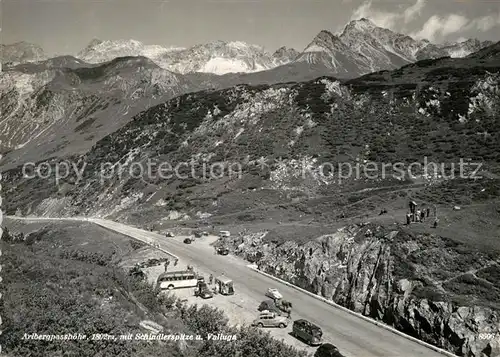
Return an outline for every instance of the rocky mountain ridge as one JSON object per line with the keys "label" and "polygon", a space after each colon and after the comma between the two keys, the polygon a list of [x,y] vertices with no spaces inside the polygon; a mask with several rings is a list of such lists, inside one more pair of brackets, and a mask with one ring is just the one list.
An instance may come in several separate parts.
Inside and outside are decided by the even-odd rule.
{"label": "rocky mountain ridge", "polygon": [[222,41],[215,41],[210,43],[197,45],[187,48],[173,48],[169,49],[158,46],[146,46],[136,40],[122,41],[93,41],[76,56],[89,63],[99,63],[106,62],[116,57],[125,56],[146,56],[163,68],[182,74],[197,72],[218,74],[235,73],[241,72],[246,73],[270,69],[290,61],[288,50],[284,51],[280,49],[274,54],[270,54],[260,47],[239,41],[228,42]]}
{"label": "rocky mountain ridge", "polygon": [[[370,19],[362,18],[348,23],[340,34],[335,34],[323,29],[302,52],[282,47],[271,54],[259,46],[239,41],[215,41],[186,48],[173,47],[169,48],[156,45],[147,45],[135,40],[93,40],[75,56],[85,62],[95,64],[108,62],[118,57],[143,56],[149,58],[162,68],[181,74],[194,73],[209,73],[219,75],[234,73],[250,73],[270,70],[288,65],[282,70],[293,70],[301,67],[301,63],[316,65],[323,65],[329,70],[322,75],[332,75],[351,78],[379,70],[391,70],[419,60],[430,59],[448,56],[453,57],[464,57],[492,44],[492,41],[482,41],[471,39],[455,43],[433,44],[426,40],[416,40],[407,35],[402,34],[377,26]],[[41,50],[32,45],[28,46],[24,43],[10,45],[7,53],[17,53],[13,62],[35,61],[44,59]],[[29,55],[20,55],[26,52],[28,47],[31,51]]]}
{"label": "rocky mountain ridge", "polygon": [[144,57],[122,58],[116,59],[102,66],[91,66],[74,57],[67,56],[50,59],[43,62],[21,64],[0,74],[0,87],[2,115],[1,147],[4,153],[12,152],[2,163],[38,160],[42,157],[49,157],[57,153],[64,155],[65,148],[71,147],[69,154],[90,148],[95,141],[116,130],[128,121],[130,116],[150,105],[194,89],[191,84],[179,75],[160,68],[150,60]]}
{"label": "rocky mountain ridge", "polygon": [[464,57],[485,47],[492,45],[491,41],[466,40],[458,43],[438,45],[425,40],[416,40],[407,35],[396,33],[388,29],[379,27],[368,19],[362,18],[348,23],[341,34],[336,35],[326,30],[321,31],[305,49],[296,60],[311,63],[323,63],[337,75],[344,77],[352,77],[382,70],[391,70],[421,60],[438,58],[447,56],[457,58]]}
{"label": "rocky mountain ridge", "polygon": [[[299,61],[276,67],[270,70],[250,73],[217,75],[206,73],[190,73],[183,76],[163,69],[147,57],[123,57],[101,64],[90,64],[71,56],[60,56],[43,61],[7,66],[0,75],[4,120],[1,150],[9,156],[3,165],[22,160],[41,160],[40,152],[45,152],[45,157],[51,155],[70,154],[87,150],[100,138],[110,131],[101,130],[99,119],[92,125],[84,130],[85,136],[78,139],[79,145],[69,145],[69,138],[74,136],[72,126],[53,125],[57,122],[72,120],[67,117],[72,113],[62,110],[67,100],[71,101],[70,107],[83,105],[74,109],[86,114],[85,105],[76,100],[79,89],[85,87],[84,93],[94,92],[105,96],[111,93],[117,96],[124,92],[135,93],[129,97],[135,105],[125,104],[109,107],[105,115],[120,119],[112,123],[107,121],[105,126],[112,124],[109,130],[115,130],[132,118],[132,113],[138,113],[149,106],[180,94],[204,89],[219,90],[241,84],[257,85],[307,81],[323,76],[331,71],[326,62],[314,64]],[[26,96],[33,98],[45,93],[44,89],[64,93],[63,97],[47,95],[43,98],[48,112],[37,107],[34,100],[26,100]],[[390,76],[401,73],[407,73],[402,77],[408,80],[409,72],[426,73],[419,68],[426,66],[424,60],[423,64],[410,64],[392,72]],[[276,58],[292,58],[297,54],[291,49],[281,49],[272,56]],[[478,56],[483,52],[486,59],[496,57],[496,44],[478,52]],[[149,97],[141,97],[144,87],[155,88]],[[435,61],[436,71],[447,63],[445,59]],[[380,75],[376,73],[364,76],[359,80],[372,79]],[[465,61],[464,72],[474,63]],[[460,63],[448,62],[453,66],[462,67]],[[432,78],[420,78],[419,80],[432,82]],[[324,41],[332,38],[324,32]],[[356,63],[348,62],[356,72]],[[83,82],[80,78],[80,74],[87,77]],[[469,59],[483,60],[470,55]],[[134,86],[142,87],[136,92]],[[126,111],[129,107],[133,107],[133,111]],[[32,138],[37,140],[29,144]],[[344,45],[338,41],[339,47]],[[386,80],[383,74],[382,82]]]}
{"label": "rocky mountain ridge", "polygon": [[0,44],[0,64],[4,65],[7,64],[16,64],[28,62],[34,62],[44,60],[48,58],[41,47],[37,45],[23,41],[15,43],[9,44]]}
{"label": "rocky mountain ridge", "polygon": [[[330,75],[353,77],[375,71],[393,69],[419,60],[449,56],[454,57],[463,57],[492,44],[491,41],[480,41],[472,39],[457,43],[433,44],[425,40],[416,40],[407,35],[396,33],[388,29],[379,27],[368,19],[362,18],[348,23],[341,34],[335,35],[325,30],[321,31],[305,49],[300,53],[293,49],[280,48],[272,55],[260,47],[239,41],[231,42],[217,41],[188,48],[175,50],[158,49],[150,52],[150,58],[162,67],[178,73],[201,72],[219,74],[235,73],[239,72],[246,73],[269,70],[289,63],[304,62],[315,64],[322,63],[332,71]],[[112,41],[106,41],[106,49],[100,49],[102,42],[91,43],[84,52],[77,56],[95,64],[98,59],[109,60],[115,51],[128,55],[149,55],[144,51],[145,46],[136,41],[118,41],[114,47]]]}
{"label": "rocky mountain ridge", "polygon": [[[192,73],[183,75],[163,69],[147,57],[121,57],[105,63],[91,64],[71,56],[61,56],[42,61],[7,65],[0,74],[0,88],[3,118],[0,148],[4,156],[3,167],[24,161],[35,161],[52,156],[58,156],[84,152],[90,148],[99,139],[128,122],[137,113],[179,94],[207,89],[218,90],[245,83],[254,85],[279,83],[285,81],[297,81],[310,80],[322,75],[325,71],[324,67],[307,66],[295,72],[279,67],[273,70],[253,73],[217,75],[206,73]],[[96,97],[113,97],[113,105],[94,106]],[[75,124],[73,116],[79,112],[78,120],[88,124]],[[44,109],[40,109],[41,102]]]}
{"label": "rocky mountain ridge", "polygon": [[119,57],[132,57],[141,56],[146,57],[154,61],[158,59],[162,55],[171,51],[177,51],[185,49],[176,47],[168,48],[157,45],[147,45],[135,40],[127,40],[105,41],[97,39],[93,39],[87,46],[76,55],[76,57],[88,63],[92,63],[94,64],[108,62]]}
{"label": "rocky mountain ridge", "polygon": [[376,26],[371,20],[364,18],[348,22],[341,34],[335,35],[323,29],[301,53],[293,49],[280,48],[272,55],[260,47],[239,41],[232,42],[216,41],[211,43],[193,46],[187,49],[168,49],[157,46],[146,46],[137,41],[94,41],[77,56],[86,62],[96,63],[111,60],[113,56],[122,55],[133,56],[142,55],[150,58],[162,67],[178,73],[200,72],[217,74],[238,73],[248,73],[268,70],[291,63],[304,62],[311,64],[322,64],[331,70],[329,74],[345,77],[353,77],[375,71],[393,69],[419,60],[443,57],[464,57],[485,47],[491,45],[491,41],[480,41],[472,39],[457,43],[433,44],[425,40],[415,40],[409,36]]}

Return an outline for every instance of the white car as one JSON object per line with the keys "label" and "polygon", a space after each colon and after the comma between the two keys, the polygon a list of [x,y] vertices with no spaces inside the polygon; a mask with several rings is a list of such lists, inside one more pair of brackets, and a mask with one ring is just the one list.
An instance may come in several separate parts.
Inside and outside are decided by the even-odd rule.
{"label": "white car", "polygon": [[266,312],[267,313],[261,312],[259,316],[253,321],[251,325],[253,326],[262,327],[275,327],[284,328],[288,326],[289,320],[285,317],[278,315],[274,313]]}
{"label": "white car", "polygon": [[283,297],[282,295],[277,289],[273,288],[269,288],[266,293],[265,296],[269,297],[275,300],[284,298]]}

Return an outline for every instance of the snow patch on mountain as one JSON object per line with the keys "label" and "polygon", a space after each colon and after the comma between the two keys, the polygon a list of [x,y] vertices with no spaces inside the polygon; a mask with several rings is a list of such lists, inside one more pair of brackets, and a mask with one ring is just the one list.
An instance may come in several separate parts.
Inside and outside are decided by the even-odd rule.
{"label": "snow patch on mountain", "polygon": [[[249,72],[248,67],[244,61],[239,59],[229,59],[218,57],[216,58],[212,58],[205,63],[199,72],[211,73],[220,75],[228,73],[232,73]],[[252,72],[266,69],[262,67],[257,67],[250,70]]]}

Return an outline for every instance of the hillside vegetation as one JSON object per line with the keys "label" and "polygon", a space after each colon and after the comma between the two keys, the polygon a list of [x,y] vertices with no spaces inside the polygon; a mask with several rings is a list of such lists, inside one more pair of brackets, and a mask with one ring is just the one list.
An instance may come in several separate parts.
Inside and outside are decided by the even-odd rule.
{"label": "hillside vegetation", "polygon": [[[171,296],[158,296],[153,287],[117,267],[117,263],[141,248],[141,244],[87,224],[62,224],[31,228],[21,227],[27,234],[13,233],[5,228],[2,239],[5,243],[3,251],[2,276],[5,286],[1,303],[3,330],[0,339],[2,350],[10,356],[63,356],[74,355],[94,357],[99,356],[127,356],[134,357],[163,355],[167,356],[190,357],[200,356],[211,357],[235,355],[243,350],[249,356],[273,357],[278,356],[305,356],[297,351],[253,328],[231,328],[223,312],[208,306],[186,306]],[[138,326],[145,319],[156,321],[162,326],[164,334],[198,334],[206,338],[207,333],[236,334],[237,341],[231,342],[210,340],[181,342],[132,340],[128,341],[92,340],[92,334],[147,334],[151,332]],[[23,339],[24,334],[34,334],[44,335],[85,334],[89,337],[84,340],[56,341],[46,341]]]}

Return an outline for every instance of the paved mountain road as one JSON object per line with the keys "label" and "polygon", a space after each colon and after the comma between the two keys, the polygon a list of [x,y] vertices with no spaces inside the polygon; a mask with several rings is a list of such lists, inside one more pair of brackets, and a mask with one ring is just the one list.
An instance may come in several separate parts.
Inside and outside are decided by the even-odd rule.
{"label": "paved mountain road", "polygon": [[[293,303],[292,319],[304,318],[319,325],[323,329],[325,342],[333,343],[348,357],[435,357],[444,355],[440,353],[355,316],[295,289],[249,269],[246,262],[234,256],[223,256],[215,255],[213,250],[195,244],[187,245],[176,239],[169,239],[157,233],[146,231],[109,220],[77,218],[74,220],[83,220],[92,222],[106,228],[146,242],[159,243],[161,248],[187,261],[191,261],[196,266],[201,266],[216,275],[223,274],[234,281],[236,293],[246,295],[259,301],[264,299],[264,292],[270,287],[276,287],[282,293],[285,298]],[[34,221],[38,218],[27,218]]]}

